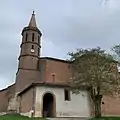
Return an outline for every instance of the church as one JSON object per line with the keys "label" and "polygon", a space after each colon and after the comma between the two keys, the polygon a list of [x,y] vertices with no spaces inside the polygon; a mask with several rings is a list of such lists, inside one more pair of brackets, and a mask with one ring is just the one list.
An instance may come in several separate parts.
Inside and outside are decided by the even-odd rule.
{"label": "church", "polygon": [[[68,81],[71,75],[71,64],[73,64],[68,61],[49,57],[41,57],[40,52],[42,47],[41,44],[41,40],[42,34],[40,30],[37,26],[35,15],[34,11],[29,22],[28,26],[23,28],[22,33],[21,32],[22,38],[20,48],[21,48],[19,57],[18,68],[16,75],[16,79],[14,84],[2,90],[0,90],[0,114],[2,114],[12,112],[20,113],[22,115],[32,117],[62,117],[71,117],[76,118],[83,117],[87,118],[93,116],[94,111],[93,104],[89,96],[89,90],[85,87],[81,87],[81,92],[78,94],[73,94],[68,83]],[[102,115],[120,115],[120,99],[118,98],[114,99],[106,95],[103,99],[101,106],[102,108]]]}

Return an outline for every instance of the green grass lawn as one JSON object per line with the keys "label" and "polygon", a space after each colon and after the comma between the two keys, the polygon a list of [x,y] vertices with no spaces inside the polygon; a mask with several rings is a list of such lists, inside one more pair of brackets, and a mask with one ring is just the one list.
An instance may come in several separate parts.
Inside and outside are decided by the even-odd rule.
{"label": "green grass lawn", "polygon": [[93,118],[89,120],[120,120],[120,117],[104,117],[100,118]]}
{"label": "green grass lawn", "polygon": [[0,120],[45,120],[47,119],[39,118],[31,118],[23,116],[17,115],[2,115],[4,116],[0,116]]}
{"label": "green grass lawn", "polygon": [[[14,115],[8,114],[10,115],[6,115],[0,116],[0,120],[46,120],[48,119],[40,118],[31,118],[23,116],[18,115]],[[104,117],[100,118],[93,118],[89,120],[120,120],[120,117]]]}

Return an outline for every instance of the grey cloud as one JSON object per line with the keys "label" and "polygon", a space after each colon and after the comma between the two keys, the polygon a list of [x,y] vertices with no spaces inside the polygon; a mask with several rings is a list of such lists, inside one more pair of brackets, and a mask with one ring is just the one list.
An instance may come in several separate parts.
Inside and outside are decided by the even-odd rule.
{"label": "grey cloud", "polygon": [[37,22],[39,27],[43,33],[42,42],[42,56],[49,56],[61,58],[67,58],[66,53],[80,47],[91,47],[100,46],[106,49],[112,46],[111,45],[119,43],[120,34],[119,36],[120,26],[119,22],[120,20],[120,9],[115,7],[112,9],[108,6],[103,8],[101,5],[99,0],[89,0],[91,1],[85,0],[57,0],[59,1],[53,0],[50,1],[46,0],[36,0],[32,1],[28,0],[23,0],[19,1],[13,0],[9,1],[5,0],[1,2],[0,7],[1,8],[0,13],[0,68],[1,66],[0,73],[0,80],[1,84],[3,84],[0,88],[4,87],[15,80],[15,75],[17,68],[17,59],[19,55],[19,50],[20,50],[19,46],[21,42],[21,31],[23,27],[27,25],[31,16],[32,10],[36,10],[36,16]]}
{"label": "grey cloud", "polygon": [[[77,20],[73,17],[74,18],[67,18],[66,21],[64,20],[63,26],[60,24],[61,25],[57,31],[55,31],[58,26],[56,26],[56,28],[53,26],[50,31],[48,36],[49,36],[51,40],[51,38],[55,38],[52,41],[57,44],[58,42],[60,43],[61,41],[61,46],[62,46],[66,43],[70,43],[75,45],[76,44],[81,44],[89,46],[94,45],[99,45],[105,47],[110,47],[110,45],[114,43],[118,43],[119,41],[118,42],[120,28],[119,19],[120,21],[119,12],[116,14],[109,15],[103,14],[103,16],[98,14],[99,15],[92,16],[88,18],[85,20],[81,19]],[[50,33],[52,33],[53,31],[54,35]]]}

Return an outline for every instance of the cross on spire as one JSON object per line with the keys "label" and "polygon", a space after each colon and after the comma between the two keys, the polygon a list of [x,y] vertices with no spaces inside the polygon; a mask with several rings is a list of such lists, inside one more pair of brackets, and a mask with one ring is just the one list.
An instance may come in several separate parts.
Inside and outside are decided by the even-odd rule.
{"label": "cross on spire", "polygon": [[33,9],[33,15],[35,15],[35,11]]}
{"label": "cross on spire", "polygon": [[36,22],[35,15],[35,11],[33,11],[29,24],[30,27],[37,27]]}

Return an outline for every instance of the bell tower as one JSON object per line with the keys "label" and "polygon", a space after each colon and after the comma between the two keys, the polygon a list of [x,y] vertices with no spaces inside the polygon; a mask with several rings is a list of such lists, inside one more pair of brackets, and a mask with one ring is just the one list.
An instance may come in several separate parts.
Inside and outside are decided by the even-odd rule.
{"label": "bell tower", "polygon": [[41,45],[40,47],[40,39],[41,35],[42,35],[40,31],[37,27],[35,17],[35,15],[34,10],[30,21],[28,26],[23,29],[22,34],[22,42],[20,48],[21,46],[21,50],[19,58],[19,64],[18,69],[22,69],[35,70],[37,69],[37,65],[39,58]]}
{"label": "bell tower", "polygon": [[18,70],[16,74],[16,91],[19,92],[30,84],[34,81],[38,80],[39,78],[38,73],[39,75],[38,65],[39,67],[39,62],[40,50],[41,46],[40,43],[42,34],[40,30],[38,28],[36,22],[35,15],[34,11],[33,11],[30,21],[27,27],[24,27],[22,31],[22,41],[20,47],[21,48],[20,55],[18,59],[19,61],[18,66]]}

